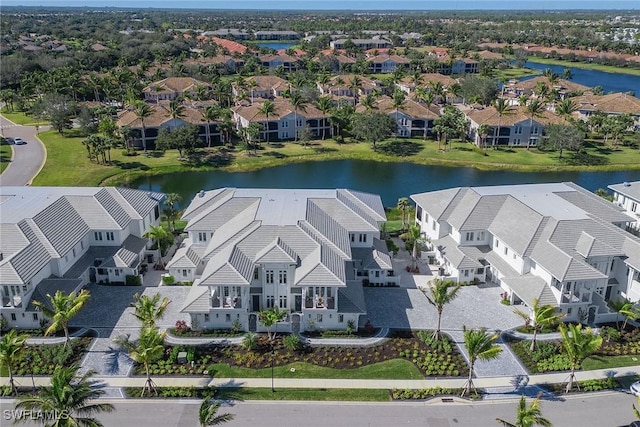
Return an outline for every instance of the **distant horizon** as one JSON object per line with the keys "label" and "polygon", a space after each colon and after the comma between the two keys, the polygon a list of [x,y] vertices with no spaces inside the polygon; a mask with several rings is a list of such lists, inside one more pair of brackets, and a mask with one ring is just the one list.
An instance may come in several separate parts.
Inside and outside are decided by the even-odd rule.
{"label": "distant horizon", "polygon": [[596,10],[600,11],[613,10],[640,10],[640,3],[636,0],[537,0],[533,1],[515,0],[407,0],[392,3],[387,0],[353,0],[348,2],[343,0],[238,0],[232,2],[217,0],[204,1],[200,0],[184,0],[180,2],[173,0],[131,0],[127,1],[117,0],[2,0],[2,6],[43,7],[78,7],[101,8],[144,9],[183,9],[232,10],[254,10],[331,11],[469,11],[489,11],[493,10],[530,11]]}

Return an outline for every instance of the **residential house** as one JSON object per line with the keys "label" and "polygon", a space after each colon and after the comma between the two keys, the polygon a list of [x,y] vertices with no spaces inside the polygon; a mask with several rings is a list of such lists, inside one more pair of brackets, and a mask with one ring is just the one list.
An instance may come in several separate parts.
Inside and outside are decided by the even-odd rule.
{"label": "residential house", "polygon": [[[483,146],[533,147],[538,145],[544,133],[544,127],[551,124],[562,124],[569,125],[566,119],[546,110],[532,118],[530,114],[526,111],[526,107],[519,106],[510,108],[507,112],[500,115],[494,106],[477,106],[463,111],[469,123],[469,138],[473,140],[476,145]],[[483,142],[483,135],[477,133],[481,125],[488,125],[491,130]]]}
{"label": "residential house", "polygon": [[290,83],[286,80],[273,75],[261,76],[257,75],[245,79],[243,86],[238,85],[238,81],[232,84],[232,92],[235,98],[240,97],[243,92],[251,99],[256,99],[260,98],[265,99],[273,99],[282,95],[284,91],[290,89]]}
{"label": "residential house", "polygon": [[360,39],[350,39],[342,38],[340,39],[332,40],[330,43],[330,47],[332,50],[339,49],[345,49],[345,46],[349,45],[349,41],[353,43],[356,47],[363,50],[376,49],[381,49],[390,48],[393,46],[389,41],[382,38]]}
{"label": "residential house", "polygon": [[500,286],[511,304],[523,304],[531,309],[536,299],[540,304],[555,306],[565,317],[565,321],[594,323],[615,321],[618,314],[610,310],[607,303],[621,298],[640,299],[640,239],[625,231],[624,225],[632,219],[619,207],[572,183],[538,184],[456,188],[412,195],[416,205],[416,223],[434,246],[437,276],[462,282],[492,283]]}
{"label": "residential house", "polygon": [[572,99],[576,107],[576,113],[578,118],[584,121],[588,120],[589,117],[596,112],[601,112],[608,116],[613,116],[625,114],[631,115],[634,119],[636,128],[640,129],[640,98],[624,93],[617,92],[604,95],[597,95],[589,94],[582,96],[578,96]]}
{"label": "residential house", "polygon": [[440,74],[447,75],[452,75],[475,74],[479,72],[479,62],[470,58],[450,58],[448,55],[444,56],[438,57],[439,68],[438,70]]}
{"label": "residential house", "polygon": [[123,188],[103,187],[21,187],[1,186],[0,191],[0,233],[0,293],[2,300],[0,315],[10,328],[39,328],[46,320],[32,302],[37,301],[48,304],[47,294],[53,295],[58,290],[69,293],[101,283],[124,284],[128,281],[141,280],[145,264],[158,252],[148,250],[149,240],[142,236],[154,225],[158,225],[160,220],[159,204],[164,198],[164,194]]}
{"label": "residential house", "polygon": [[236,29],[220,29],[212,31],[206,31],[201,34],[207,36],[225,37],[240,40],[246,40],[250,38],[250,34],[244,30]]}
{"label": "residential house", "polygon": [[416,88],[421,87],[432,87],[438,83],[442,85],[444,90],[456,83],[456,79],[437,73],[422,73],[418,82],[411,76],[404,77],[396,83],[397,87],[408,94],[411,94],[415,92]]}
{"label": "residential house", "polygon": [[[319,90],[321,95],[328,95],[332,97],[337,104],[343,104],[347,103],[352,105],[356,104],[359,97],[377,93],[381,95],[386,92],[386,88],[381,81],[353,74],[332,76],[326,84],[316,84]],[[355,81],[359,80],[359,84],[354,84]]]}
{"label": "residential house", "polygon": [[300,40],[300,33],[293,31],[255,31],[255,38],[258,40]]}
{"label": "residential house", "polygon": [[286,72],[291,72],[296,70],[297,66],[298,58],[287,54],[281,55],[277,55],[270,54],[266,55],[263,55],[259,57],[260,62],[262,66],[272,71],[277,69],[281,69]]}
{"label": "residential house", "polygon": [[213,89],[208,83],[188,77],[171,77],[158,81],[154,82],[148,85],[142,90],[145,102],[156,102],[176,99],[179,97],[184,97],[196,91],[197,86],[202,86],[209,90]]}
{"label": "residential house", "polygon": [[521,81],[511,81],[503,87],[503,95],[517,98],[523,95],[530,97],[535,93],[536,89],[542,85],[549,91],[555,91],[560,99],[563,99],[587,92],[591,92],[591,88],[565,79],[555,79],[551,80],[545,76],[538,76],[533,78]]}
{"label": "residential house", "polygon": [[222,188],[198,193],[184,212],[183,219],[187,221],[187,238],[168,266],[170,273],[193,284],[181,310],[190,315],[192,329],[227,329],[234,326],[254,332],[266,331],[266,327],[259,322],[258,312],[276,307],[287,312],[286,319],[275,326],[278,331],[295,333],[303,330],[345,329],[350,325],[356,328],[366,313],[362,284],[393,284],[396,280],[385,243],[380,240],[380,226],[386,219],[380,196],[349,190],[245,189]]}
{"label": "residential house", "polygon": [[307,104],[304,109],[296,111],[288,100],[280,98],[273,101],[275,105],[275,112],[267,118],[261,111],[263,103],[257,102],[250,105],[241,105],[232,108],[238,130],[246,128],[252,123],[259,123],[261,127],[261,140],[267,140],[271,142],[296,139],[296,131],[299,135],[306,126],[314,138],[332,135],[332,127],[329,121],[329,116],[323,113],[312,104]]}
{"label": "residential house", "polygon": [[368,58],[367,60],[369,63],[369,71],[372,73],[392,73],[399,69],[405,69],[405,70],[409,68],[410,62],[407,58],[397,55],[381,54]]}
{"label": "residential house", "polygon": [[[396,136],[401,137],[420,137],[425,138],[432,133],[433,123],[440,116],[436,107],[429,108],[424,104],[418,102],[411,99],[405,99],[402,105],[397,108],[394,105],[394,100],[387,96],[383,96],[376,101],[374,106],[375,110],[383,112],[393,118],[397,124],[397,129]],[[355,111],[360,112],[367,111],[364,106],[358,105]]]}
{"label": "residential house", "polygon": [[626,225],[627,230],[637,235],[640,235],[640,181],[634,182],[624,182],[620,184],[609,185],[608,188],[613,191],[614,203],[619,206],[622,207],[629,216],[635,219],[635,221],[631,221]]}

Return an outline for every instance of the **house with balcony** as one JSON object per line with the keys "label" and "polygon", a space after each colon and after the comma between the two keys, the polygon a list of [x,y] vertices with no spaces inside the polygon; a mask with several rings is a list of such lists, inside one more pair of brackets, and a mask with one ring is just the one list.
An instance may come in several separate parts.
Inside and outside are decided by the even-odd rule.
{"label": "house with balcony", "polygon": [[[438,108],[436,106],[428,107],[424,104],[418,102],[411,99],[405,99],[401,106],[396,107],[392,98],[387,96],[383,96],[376,100],[374,107],[378,111],[383,112],[394,119],[397,124],[396,136],[405,138],[414,137],[420,137],[425,138],[432,133],[434,122],[439,116]],[[357,105],[356,112],[363,112],[367,109],[362,105]]]}
{"label": "house with balcony", "polygon": [[608,187],[613,193],[614,203],[624,209],[627,214],[634,220],[626,224],[627,230],[637,235],[640,235],[640,181],[636,181],[634,182],[624,182],[619,184],[609,185]]}
{"label": "house with balcony", "polygon": [[287,54],[277,54],[275,55],[271,54],[266,55],[259,56],[260,63],[263,67],[267,69],[272,71],[276,70],[280,68],[285,72],[291,72],[297,70],[298,58]]}
{"label": "house with balcony", "polygon": [[580,120],[587,121],[591,115],[597,112],[601,112],[608,116],[617,116],[627,114],[633,118],[635,128],[640,130],[640,99],[630,94],[617,92],[604,95],[597,95],[589,94],[572,98],[573,102],[576,107],[576,112],[574,113]]}
{"label": "house with balcony", "polygon": [[246,79],[239,85],[237,81],[232,84],[232,92],[235,98],[243,97],[249,97],[252,103],[256,99],[273,99],[282,95],[284,91],[290,89],[290,83],[286,80],[274,75],[267,75],[265,76],[253,76]]}
{"label": "house with balcony", "polygon": [[181,310],[190,315],[192,329],[212,329],[231,328],[234,323],[249,331],[266,331],[258,320],[258,312],[276,307],[287,312],[287,318],[277,326],[277,331],[290,332],[318,329],[346,329],[349,322],[357,326],[366,312],[363,290],[363,283],[387,285],[397,282],[386,246],[380,239],[380,225],[386,219],[380,196],[346,189],[328,190],[260,189],[219,188],[215,190],[198,192],[184,213],[188,236],[168,266],[170,273],[194,282]]}
{"label": "house with balcony", "polygon": [[392,47],[392,44],[388,40],[378,37],[379,38],[363,39],[352,39],[342,38],[330,41],[330,49],[335,50],[345,49],[345,46],[349,46],[350,42],[358,48],[363,50],[376,49],[387,49]]}
{"label": "house with balcony", "polygon": [[438,276],[460,282],[492,283],[499,285],[506,293],[510,302],[531,307],[535,298],[542,304],[557,307],[567,320],[594,323],[614,321],[617,315],[609,309],[607,302],[625,298],[637,302],[640,298],[640,239],[626,231],[624,227],[632,219],[621,208],[571,182],[559,183],[457,188],[411,195],[416,204],[416,223],[434,247]]}
{"label": "house with balcony", "polygon": [[292,140],[296,138],[296,132],[300,137],[300,132],[307,128],[313,138],[332,136],[332,127],[329,121],[329,116],[321,111],[312,104],[307,104],[304,109],[295,110],[288,99],[279,98],[273,101],[276,110],[267,117],[262,111],[263,102],[256,102],[250,105],[242,105],[231,108],[237,128],[240,132],[244,128],[248,128],[251,123],[258,123],[261,129],[260,140],[269,142]]}
{"label": "house with balcony", "polygon": [[143,281],[142,275],[150,257],[157,257],[157,251],[150,250],[150,241],[142,236],[154,225],[158,225],[160,220],[160,205],[164,194],[123,188],[67,187],[19,187],[1,186],[0,191],[0,234],[0,295],[2,299],[0,315],[11,328],[38,328],[46,320],[34,305],[34,301],[48,302],[46,295],[60,290],[66,293],[77,292],[82,288],[104,283],[124,285],[127,281]]}
{"label": "house with balcony", "polygon": [[200,86],[208,90],[212,89],[211,85],[205,82],[189,77],[170,77],[152,83],[148,85],[142,90],[145,101],[150,102],[166,101],[184,97],[191,94],[195,94],[198,86]]}
{"label": "house with balcony", "polygon": [[410,62],[407,58],[397,55],[381,54],[368,58],[367,60],[369,64],[369,71],[372,73],[393,73],[399,69],[408,70]]}

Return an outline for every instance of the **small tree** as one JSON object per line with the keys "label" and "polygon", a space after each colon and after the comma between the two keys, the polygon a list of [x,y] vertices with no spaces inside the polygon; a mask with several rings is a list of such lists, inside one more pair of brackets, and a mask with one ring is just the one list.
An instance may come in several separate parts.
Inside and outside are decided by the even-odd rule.
{"label": "small tree", "polygon": [[249,332],[243,337],[241,345],[245,350],[250,351],[254,350],[257,346],[258,342],[257,341],[257,336],[255,333]]}
{"label": "small tree", "polygon": [[65,347],[69,343],[70,339],[68,327],[70,320],[75,317],[89,299],[90,295],[88,291],[84,289],[77,294],[73,292],[66,294],[59,290],[52,296],[47,294],[51,307],[40,301],[34,301],[33,303],[46,317],[51,319],[51,323],[45,331],[45,335],[49,335],[63,329],[65,336]]}
{"label": "small tree", "polygon": [[476,360],[491,360],[497,358],[502,351],[501,347],[495,344],[499,336],[497,333],[491,334],[487,332],[485,328],[475,329],[467,329],[463,325],[464,344],[468,354],[470,367],[468,379],[463,389],[461,396],[468,395],[474,387],[472,378]]}
{"label": "small tree", "polygon": [[287,312],[279,309],[276,305],[270,309],[262,311],[258,313],[258,318],[260,322],[267,328],[268,338],[272,343],[275,339],[276,335],[276,331],[272,332],[271,328],[286,317]]}
{"label": "small tree", "polygon": [[422,236],[422,234],[419,226],[415,225],[411,225],[406,233],[403,233],[400,237],[406,240],[412,249],[412,270],[416,270],[418,254],[419,247],[423,244],[425,240]]}
{"label": "small tree", "polygon": [[201,427],[211,426],[215,425],[219,425],[230,421],[234,419],[234,414],[227,413],[218,415],[217,412],[219,410],[221,403],[218,401],[213,401],[207,397],[203,401],[199,409],[199,423]]}
{"label": "small tree", "polygon": [[163,226],[157,226],[151,225],[150,230],[149,230],[143,234],[143,237],[153,240],[156,244],[160,252],[161,258],[160,256],[159,265],[164,268],[164,263],[162,258],[166,255],[167,251],[173,242],[174,238],[173,234],[168,232]]}
{"label": "small tree", "polygon": [[575,372],[581,365],[584,360],[596,352],[602,346],[603,338],[595,333],[589,328],[582,330],[582,325],[569,324],[567,327],[565,324],[560,324],[560,332],[562,345],[564,349],[564,352],[569,359],[571,370],[565,392],[568,393],[572,390],[575,377]]}
{"label": "small tree", "polygon": [[[635,320],[640,317],[640,309],[634,307],[634,303],[627,299],[622,298],[617,300],[610,300],[608,303],[609,308],[618,314],[616,318],[616,323],[619,329],[624,330],[629,320]],[[620,315],[624,317],[624,321],[620,329],[619,323],[619,319]]]}
{"label": "small tree", "polygon": [[362,113],[357,113],[353,115],[351,132],[356,139],[363,141],[370,142],[374,150],[377,150],[377,144],[395,133],[397,128],[397,124],[393,118],[381,112],[373,111]]}
{"label": "small tree", "polygon": [[30,336],[26,334],[18,334],[17,330],[11,329],[8,333],[4,334],[0,343],[0,366],[6,367],[9,379],[10,392],[17,395],[17,390],[14,379],[13,374],[14,369],[21,359],[25,351],[26,341]]}
{"label": "small tree", "polygon": [[446,305],[455,299],[461,287],[460,283],[456,284],[451,280],[443,280],[436,277],[434,280],[429,282],[429,292],[423,289],[422,291],[425,295],[429,303],[435,307],[438,314],[438,318],[436,330],[433,333],[433,339],[440,340],[441,323],[441,319],[444,306]]}
{"label": "small tree", "polygon": [[129,353],[129,357],[137,363],[144,366],[146,377],[146,381],[141,393],[142,398],[147,392],[158,394],[155,385],[151,378],[150,365],[163,357],[164,349],[164,343],[165,333],[160,333],[156,328],[142,328],[138,340],[134,342],[130,341],[129,337],[118,337],[115,341]]}
{"label": "small tree", "polygon": [[495,418],[499,423],[506,427],[532,427],[537,426],[548,427],[552,427],[552,423],[547,419],[542,416],[541,405],[539,398],[533,400],[530,405],[527,405],[526,398],[525,396],[521,396],[517,410],[516,421],[513,423],[506,421],[500,418]]}
{"label": "small tree", "polygon": [[150,297],[146,295],[140,295],[136,293],[134,296],[134,301],[129,305],[135,309],[133,315],[142,323],[142,327],[147,327],[156,328],[156,321],[163,318],[167,308],[171,301],[166,297],[162,298],[159,292]]}
{"label": "small tree", "polygon": [[539,305],[538,299],[534,298],[532,306],[529,313],[515,308],[514,313],[523,318],[526,322],[531,321],[533,322],[532,329],[533,327],[533,336],[530,347],[530,351],[535,351],[537,335],[543,328],[548,327],[557,323],[564,317],[564,314],[557,313],[556,308],[550,305]]}

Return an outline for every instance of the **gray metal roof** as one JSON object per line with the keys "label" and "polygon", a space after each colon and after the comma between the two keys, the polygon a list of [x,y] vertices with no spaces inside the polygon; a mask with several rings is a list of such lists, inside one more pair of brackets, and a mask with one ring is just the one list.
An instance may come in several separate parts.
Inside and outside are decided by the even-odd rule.
{"label": "gray metal roof", "polygon": [[543,218],[543,216],[531,209],[520,201],[512,197],[507,197],[504,201],[501,208],[495,216],[488,230],[497,238],[503,242],[517,253],[523,255],[528,248],[534,237]]}
{"label": "gray metal roof", "polygon": [[[373,229],[379,230],[378,221],[385,221],[385,216],[381,220],[378,213],[365,204],[359,199],[351,196],[349,192],[345,190],[338,190],[336,193],[336,199],[345,205],[346,207],[359,216],[369,224],[370,224]],[[373,199],[377,197],[378,200],[380,196],[375,196],[371,195],[369,198]]]}
{"label": "gray metal roof", "polygon": [[380,196],[376,194],[357,191],[345,189],[337,190],[339,200],[343,196],[345,197],[354,198],[358,200],[374,213],[376,215],[372,215],[376,220],[381,221],[386,221],[386,213],[383,205]]}
{"label": "gray metal roof", "polygon": [[[65,196],[64,199],[66,199],[90,229],[105,230],[103,229],[114,230],[123,229],[129,223],[124,221],[124,225],[119,224],[109,213],[99,201],[92,197],[74,196]],[[131,219],[121,207],[120,211],[128,218],[129,222]],[[111,198],[116,205],[118,203]],[[102,194],[109,194],[106,191]]]}
{"label": "gray metal roof", "polygon": [[[479,249],[475,247],[465,247],[459,246],[453,238],[449,235],[444,237],[433,242],[435,246],[444,257],[450,262],[452,266],[458,269],[474,268],[478,268],[482,266],[478,258],[475,258],[476,255],[480,255]],[[464,251],[472,251],[472,256],[468,256]]]}
{"label": "gray metal roof", "polygon": [[76,278],[72,279],[66,278],[47,278],[49,279],[42,280],[36,287],[32,293],[29,300],[25,306],[27,311],[35,311],[37,310],[33,302],[38,301],[42,303],[51,310],[53,309],[50,300],[47,295],[54,295],[57,291],[61,291],[64,294],[69,294],[73,292],[78,292],[82,286],[83,283],[81,279]]}
{"label": "gray metal roof", "polygon": [[502,279],[516,294],[516,295],[530,307],[533,306],[533,300],[537,299],[540,305],[550,305],[558,308],[558,301],[551,290],[543,279],[535,275],[527,274],[528,275],[520,276],[505,277]]}
{"label": "gray metal roof", "polygon": [[203,190],[197,193],[185,210],[181,218],[186,221],[190,220],[202,212],[218,204],[222,201],[227,200],[233,195],[234,189],[232,188],[220,188],[204,192]]}
{"label": "gray metal roof", "polygon": [[149,192],[121,187],[116,188],[116,190],[135,210],[142,218],[146,216],[166,197],[163,193],[148,191]]}
{"label": "gray metal roof", "polygon": [[635,181],[633,182],[626,182],[618,184],[610,185],[609,184],[608,188],[616,192],[634,200],[640,201],[640,181]]}
{"label": "gray metal roof", "polygon": [[28,282],[34,275],[49,263],[51,257],[41,240],[37,238],[33,227],[25,220],[17,224],[30,243],[26,248],[13,256],[10,261],[13,267],[24,283]]}
{"label": "gray metal roof", "polygon": [[[213,232],[228,222],[230,218],[233,218],[241,213],[250,216],[255,217],[257,207],[260,199],[256,198],[233,198],[221,202],[215,209],[215,214],[211,214],[211,209],[200,209],[198,214],[192,214],[185,231],[202,230],[208,232]],[[252,205],[254,209],[249,209]]]}
{"label": "gray metal roof", "polygon": [[106,188],[101,190],[95,195],[95,199],[100,203],[118,225],[123,229],[131,222],[131,217],[125,210],[120,203],[119,204],[110,192],[109,189]]}
{"label": "gray metal roof", "polygon": [[469,217],[481,198],[478,194],[473,191],[463,191],[460,193],[462,196],[455,205],[451,204],[448,217],[446,219],[448,223],[456,229],[460,230]]}
{"label": "gray metal roof", "polygon": [[340,287],[338,290],[338,313],[358,313],[362,314],[366,313],[366,307],[363,288],[361,282],[356,280],[350,280],[346,283],[346,287]]}
{"label": "gray metal roof", "polygon": [[615,223],[620,222],[625,223],[635,219],[627,215],[622,208],[597,195],[586,190],[572,183],[565,183],[570,187],[576,191],[556,192],[557,195],[583,210],[591,214],[608,222]]}
{"label": "gray metal roof", "polygon": [[320,208],[329,216],[344,228],[352,232],[379,231],[378,223],[365,211],[352,201],[345,198],[346,204],[337,199],[309,199],[310,206],[313,204]]}
{"label": "gray metal roof", "polygon": [[309,199],[306,217],[307,222],[320,233],[324,237],[330,241],[344,253],[348,255],[350,250],[349,233],[345,228],[314,202]]}
{"label": "gray metal roof", "polygon": [[139,255],[144,249],[147,243],[147,240],[134,235],[129,235],[125,240],[122,245],[111,258],[107,259],[102,265],[104,267],[109,267],[128,268],[133,267],[140,262]]}
{"label": "gray metal roof", "polygon": [[454,198],[461,189],[459,188],[453,188],[449,189],[410,195],[411,199],[415,201],[417,205],[419,205],[431,216],[438,220]]}
{"label": "gray metal roof", "polygon": [[189,245],[189,246],[179,248],[174,256],[167,265],[167,269],[170,268],[194,268],[199,266],[201,261],[201,257],[194,248],[195,247]]}
{"label": "gray metal roof", "polygon": [[180,312],[185,313],[210,313],[209,290],[206,286],[199,286],[196,280],[191,287],[189,292],[181,308]]}
{"label": "gray metal roof", "polygon": [[33,220],[54,248],[58,255],[62,256],[68,253],[88,232],[89,228],[83,219],[66,198],[60,198],[45,209],[33,217]]}
{"label": "gray metal roof", "polygon": [[272,244],[264,247],[255,257],[255,262],[260,263],[293,263],[297,264],[299,262],[299,258],[295,252],[279,237],[277,237]]}

